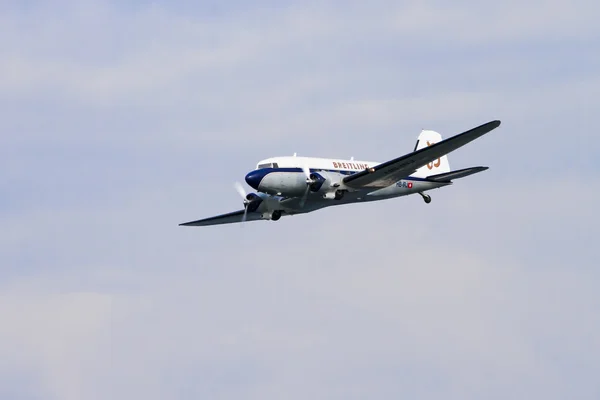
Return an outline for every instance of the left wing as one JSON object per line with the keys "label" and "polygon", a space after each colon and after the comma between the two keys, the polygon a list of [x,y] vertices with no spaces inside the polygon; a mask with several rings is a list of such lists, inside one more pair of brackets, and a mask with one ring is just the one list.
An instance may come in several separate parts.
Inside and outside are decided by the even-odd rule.
{"label": "left wing", "polygon": [[[244,210],[242,210],[233,212],[216,216],[195,221],[187,222],[178,225],[180,226],[204,226],[224,224],[234,223],[238,223],[243,222]],[[246,216],[246,221],[254,221],[263,219],[261,213],[255,212],[249,212]]]}
{"label": "left wing", "polygon": [[461,147],[498,127],[501,123],[498,119],[487,123],[424,148],[392,160],[383,163],[344,178],[342,183],[351,188],[380,188],[387,187],[412,174],[419,168]]}

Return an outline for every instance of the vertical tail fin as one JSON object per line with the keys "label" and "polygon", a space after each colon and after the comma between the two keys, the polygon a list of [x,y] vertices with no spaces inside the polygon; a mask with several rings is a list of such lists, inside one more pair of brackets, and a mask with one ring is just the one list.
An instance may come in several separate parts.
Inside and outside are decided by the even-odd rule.
{"label": "vertical tail fin", "polygon": [[[443,173],[450,172],[450,168],[447,156],[447,154],[437,159],[418,169],[412,176],[424,178],[428,176]],[[423,130],[418,137],[415,147],[415,151],[416,151],[439,142],[442,140],[442,136],[437,132],[430,130]]]}

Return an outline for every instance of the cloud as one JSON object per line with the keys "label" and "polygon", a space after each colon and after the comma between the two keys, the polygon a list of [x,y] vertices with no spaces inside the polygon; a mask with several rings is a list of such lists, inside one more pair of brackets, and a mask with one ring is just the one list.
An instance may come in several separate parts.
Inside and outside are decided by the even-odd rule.
{"label": "cloud", "polygon": [[[1,136],[0,179],[1,250],[0,319],[0,393],[10,397],[70,399],[131,398],[350,398],[406,396],[424,398],[596,398],[600,390],[595,381],[600,344],[594,334],[598,329],[594,240],[598,235],[594,203],[598,190],[592,103],[598,87],[597,27],[589,22],[596,4],[579,2],[565,6],[549,1],[528,5],[398,4],[381,1],[370,4],[344,3],[229,5],[122,4],[91,2],[14,7],[3,13],[0,29],[5,47],[0,65]],[[430,206],[413,197],[335,208],[267,223],[197,229],[177,227],[180,222],[242,208],[230,181],[240,180],[258,159],[281,153],[385,160],[411,151],[420,128],[436,129],[446,137],[497,117],[504,122],[498,130],[449,156],[453,168],[489,164],[490,170],[435,192]]]}
{"label": "cloud", "polygon": [[84,293],[44,294],[15,289],[2,292],[0,313],[5,322],[0,330],[2,362],[0,366],[3,375],[22,368],[25,372],[39,378],[31,387],[23,388],[23,391],[31,391],[35,397],[43,393],[51,398],[70,399],[80,398],[87,374],[94,373],[94,361],[99,355],[95,346],[98,340],[109,333],[110,326],[111,300],[110,295],[95,293]]}
{"label": "cloud", "polygon": [[[512,393],[521,398],[539,394],[555,399],[572,392],[572,380],[579,382],[578,396],[592,398],[595,391],[592,375],[599,344],[593,335],[599,324],[595,311],[598,302],[593,283],[597,274],[582,257],[580,267],[570,267],[560,247],[565,239],[562,231],[578,229],[582,238],[581,247],[568,246],[581,255],[586,254],[586,240],[597,236],[596,227],[581,220],[594,208],[592,202],[580,204],[579,215],[553,213],[569,202],[569,189],[562,192],[550,187],[516,188],[512,193],[499,188],[472,199],[468,181],[437,193],[431,206],[410,198],[367,205],[343,207],[280,221],[277,225],[256,223],[243,227],[220,227],[207,233],[193,229],[177,229],[167,215],[145,218],[164,203],[163,198],[142,194],[126,208],[90,222],[63,214],[46,228],[65,220],[70,224],[55,233],[49,246],[84,250],[79,255],[59,256],[37,275],[37,284],[31,285],[32,278],[20,277],[25,283],[4,285],[3,319],[13,321],[2,342],[13,344],[3,350],[18,362],[38,369],[45,383],[39,391],[51,390],[59,398],[118,398],[140,394],[159,399],[174,391],[184,398],[215,395],[221,398],[279,396],[344,398],[372,393],[385,397],[400,391],[426,397],[445,395],[452,398]],[[519,201],[529,194],[552,200],[540,207]],[[562,377],[569,365],[579,365],[582,374],[567,380]],[[11,353],[15,341],[30,349],[26,355]],[[43,224],[37,232],[41,238],[50,236]],[[75,238],[70,232],[86,229],[85,237]],[[193,213],[197,208],[192,204],[180,213]],[[101,221],[125,221],[118,225]]]}
{"label": "cloud", "polygon": [[[396,31],[405,34],[417,34],[421,39],[454,44],[458,42],[459,46],[486,45],[519,41],[520,44],[541,41],[590,38],[597,36],[597,31],[592,27],[589,12],[597,7],[595,3],[588,1],[579,1],[571,3],[565,8],[560,2],[541,0],[525,4],[517,2],[509,2],[502,5],[476,4],[469,2],[455,2],[450,6],[445,3],[432,4],[414,3],[407,3],[392,15]],[[438,34],[444,32],[443,37]]]}
{"label": "cloud", "polygon": [[[529,41],[554,35],[563,40],[573,40],[593,28],[583,20],[589,13],[582,15],[576,3],[566,8],[550,2],[540,2],[530,6],[543,12],[515,12],[515,8],[503,7],[493,11],[458,4],[450,9],[440,5],[408,4],[385,15],[381,14],[390,8],[387,2],[375,3],[365,15],[364,7],[351,7],[333,12],[333,4],[304,8],[263,9],[257,12],[232,12],[219,20],[203,18],[194,19],[158,5],[140,9],[128,15],[114,6],[88,1],[79,7],[64,9],[61,23],[46,17],[48,12],[16,13],[16,21],[30,25],[31,31],[22,32],[20,26],[7,18],[6,36],[13,37],[19,34],[28,47],[12,47],[3,64],[1,87],[11,93],[21,93],[42,88],[83,101],[106,105],[121,101],[147,104],[149,91],[160,90],[181,95],[184,83],[194,83],[212,89],[216,82],[210,80],[216,76],[231,79],[243,89],[257,89],[248,78],[261,85],[272,86],[258,68],[269,67],[270,79],[292,81],[289,72],[302,74],[301,69],[313,70],[317,67],[337,67],[333,54],[356,60],[364,51],[371,52],[393,43],[399,54],[415,46],[401,41],[402,36],[416,38],[415,43],[426,41],[431,55],[442,49],[442,42],[435,43],[441,34],[456,46],[470,46],[484,41],[493,48],[519,40]],[[369,59],[361,59],[365,66],[375,67]],[[72,28],[80,28],[78,37],[71,34]],[[238,78],[231,72],[240,72],[244,80]],[[366,38],[383,39],[382,44]],[[327,49],[333,47],[334,51],[328,55]],[[400,56],[391,53],[392,60]],[[228,82],[218,82],[226,87]],[[34,54],[28,48],[37,49]],[[154,102],[162,100],[151,97]]]}

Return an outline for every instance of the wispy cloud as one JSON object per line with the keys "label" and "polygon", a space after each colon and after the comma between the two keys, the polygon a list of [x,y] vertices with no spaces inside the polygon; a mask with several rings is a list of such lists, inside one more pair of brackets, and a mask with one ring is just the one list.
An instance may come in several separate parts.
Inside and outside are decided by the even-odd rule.
{"label": "wispy cloud", "polygon": [[[0,21],[0,136],[1,244],[0,300],[0,396],[59,399],[152,398],[351,398],[403,396],[425,398],[598,398],[598,326],[594,240],[599,234],[594,202],[599,190],[593,106],[600,83],[595,3],[580,1],[566,5],[551,1],[503,4],[358,2],[233,4],[68,2],[3,5]],[[498,130],[450,156],[451,166],[489,165],[491,170],[434,193],[430,206],[415,197],[336,208],[273,222],[192,230],[176,226],[182,221],[242,208],[231,184],[265,157],[296,152],[308,155],[384,160],[411,151],[420,128],[436,129],[446,137],[496,117],[504,122]]]}

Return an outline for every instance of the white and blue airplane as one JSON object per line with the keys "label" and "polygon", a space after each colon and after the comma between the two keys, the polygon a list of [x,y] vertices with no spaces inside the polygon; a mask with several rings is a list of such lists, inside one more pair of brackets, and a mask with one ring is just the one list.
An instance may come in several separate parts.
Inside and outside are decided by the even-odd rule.
{"label": "white and blue airplane", "polygon": [[331,159],[293,156],[271,158],[260,161],[255,169],[246,175],[245,182],[258,192],[247,194],[238,182],[235,186],[243,199],[244,209],[200,220],[183,223],[179,226],[204,226],[262,220],[276,221],[285,216],[311,212],[330,206],[374,201],[415,194],[420,194],[426,203],[431,203],[431,197],[424,192],[450,185],[453,179],[458,179],[489,169],[481,166],[451,171],[446,155],[500,126],[500,120],[494,120],[444,140],[438,132],[424,129],[420,134],[413,152],[383,163],[367,161]]}

